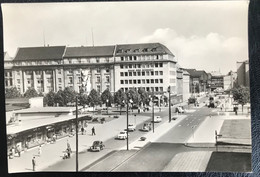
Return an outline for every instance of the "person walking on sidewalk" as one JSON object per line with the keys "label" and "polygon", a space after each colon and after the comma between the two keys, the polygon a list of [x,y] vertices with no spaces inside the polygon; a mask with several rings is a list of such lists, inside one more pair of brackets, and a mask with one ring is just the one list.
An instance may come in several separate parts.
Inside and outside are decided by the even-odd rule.
{"label": "person walking on sidewalk", "polygon": [[36,162],[35,157],[33,157],[32,162],[33,171],[35,171]]}
{"label": "person walking on sidewalk", "polygon": [[93,125],[92,132],[92,136],[97,134],[95,134],[95,129]]}
{"label": "person walking on sidewalk", "polygon": [[41,144],[38,148],[38,155],[40,158],[42,151]]}
{"label": "person walking on sidewalk", "polygon": [[70,149],[70,144],[67,138],[67,149]]}
{"label": "person walking on sidewalk", "polygon": [[21,155],[21,149],[19,145],[17,145],[17,151],[19,158]]}

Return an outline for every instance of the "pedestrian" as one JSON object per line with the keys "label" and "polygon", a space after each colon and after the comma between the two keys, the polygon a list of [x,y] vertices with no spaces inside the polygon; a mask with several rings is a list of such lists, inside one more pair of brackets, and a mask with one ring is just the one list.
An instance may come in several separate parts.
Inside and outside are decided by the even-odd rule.
{"label": "pedestrian", "polygon": [[68,158],[70,158],[71,150],[69,147],[67,150],[67,154]]}
{"label": "pedestrian", "polygon": [[82,135],[84,134],[84,129],[83,125],[81,129]]}
{"label": "pedestrian", "polygon": [[67,149],[70,149],[70,144],[67,138]]}
{"label": "pedestrian", "polygon": [[32,160],[33,171],[35,171],[36,161],[34,156]]}
{"label": "pedestrian", "polygon": [[93,125],[92,132],[92,136],[97,134],[95,134],[95,129]]}
{"label": "pedestrian", "polygon": [[41,144],[38,148],[38,156],[41,156],[42,151]]}
{"label": "pedestrian", "polygon": [[21,155],[21,149],[19,145],[17,145],[17,151],[19,158]]}

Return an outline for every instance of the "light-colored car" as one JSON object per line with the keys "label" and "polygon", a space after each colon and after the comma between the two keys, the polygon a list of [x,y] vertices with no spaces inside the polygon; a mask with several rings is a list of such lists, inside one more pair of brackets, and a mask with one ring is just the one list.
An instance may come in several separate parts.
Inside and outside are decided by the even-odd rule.
{"label": "light-colored car", "polygon": [[105,146],[102,141],[94,141],[92,146],[91,146],[89,150],[93,152],[97,152],[96,151],[98,152],[102,150],[103,150],[103,149]]}
{"label": "light-colored car", "polygon": [[147,132],[151,130],[152,128],[152,124],[149,122],[145,122],[147,123],[144,123],[142,128],[139,130],[144,131],[146,131]]}
{"label": "light-colored car", "polygon": [[136,126],[133,124],[128,124],[128,131],[135,131],[136,130]]}
{"label": "light-colored car", "polygon": [[159,116],[155,116],[154,119],[154,123],[158,123],[162,121],[162,118]]}
{"label": "light-colored car", "polygon": [[[119,139],[123,139],[123,140],[127,139],[127,131],[122,131],[118,134],[117,138]],[[129,137],[129,134],[128,135]]]}

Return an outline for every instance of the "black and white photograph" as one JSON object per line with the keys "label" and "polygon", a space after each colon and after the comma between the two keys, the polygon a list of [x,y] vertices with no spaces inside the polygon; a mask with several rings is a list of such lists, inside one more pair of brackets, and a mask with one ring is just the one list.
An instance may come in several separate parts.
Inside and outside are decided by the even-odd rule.
{"label": "black and white photograph", "polygon": [[6,129],[8,173],[65,172],[252,172],[252,147],[248,36],[248,0],[239,1],[172,1],[94,2],[34,3],[2,3],[4,59],[4,73]]}

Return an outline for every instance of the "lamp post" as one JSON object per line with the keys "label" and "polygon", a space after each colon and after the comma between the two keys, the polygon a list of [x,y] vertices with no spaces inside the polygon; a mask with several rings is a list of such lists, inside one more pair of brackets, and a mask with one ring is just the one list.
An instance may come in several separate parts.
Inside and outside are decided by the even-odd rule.
{"label": "lamp post", "polygon": [[171,122],[171,100],[170,96],[171,92],[170,86],[168,87],[169,97],[169,122]]}
{"label": "lamp post", "polygon": [[127,125],[127,129],[126,127],[127,133],[127,150],[129,150],[129,143],[128,140],[129,142],[128,138],[129,140],[128,131],[129,133],[128,128],[129,120],[128,111],[129,107],[128,106],[129,102],[128,98],[129,100],[128,94],[129,96],[129,92],[126,96],[126,103],[127,107],[126,111],[127,115],[127,123],[126,121]]}
{"label": "lamp post", "polygon": [[107,99],[106,98],[106,102],[107,112],[107,116],[108,114],[108,104],[109,100]]}
{"label": "lamp post", "polygon": [[153,134],[154,132],[154,88],[152,91],[152,115],[153,129]]}
{"label": "lamp post", "polygon": [[221,137],[223,135],[217,134],[217,130],[215,130],[215,139],[216,143],[215,141],[216,149],[216,151],[218,151],[217,142],[218,137]]}
{"label": "lamp post", "polygon": [[76,172],[78,172],[78,96],[76,96]]}

